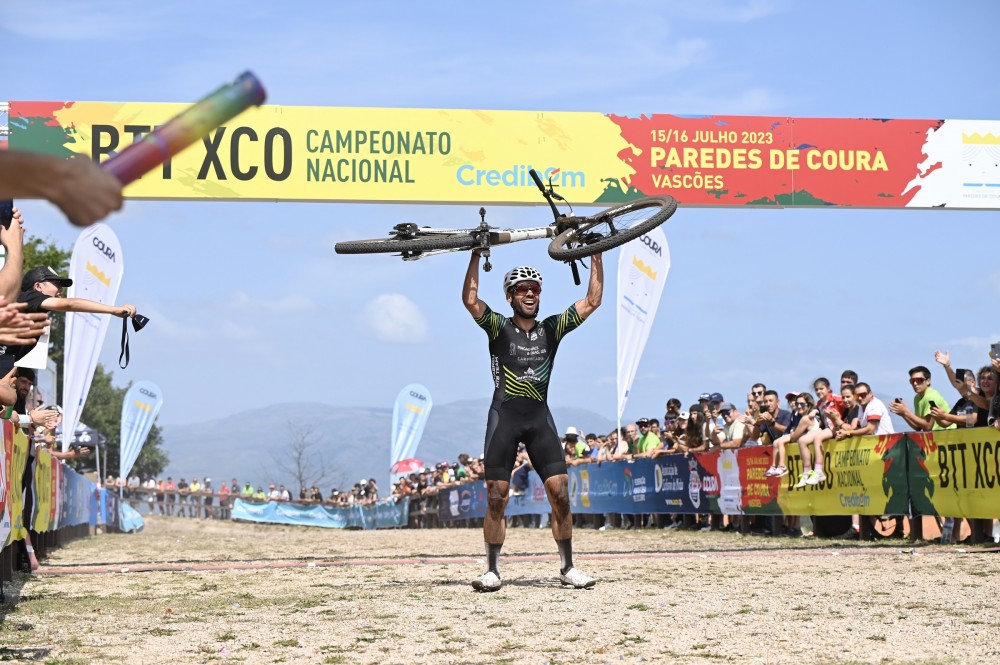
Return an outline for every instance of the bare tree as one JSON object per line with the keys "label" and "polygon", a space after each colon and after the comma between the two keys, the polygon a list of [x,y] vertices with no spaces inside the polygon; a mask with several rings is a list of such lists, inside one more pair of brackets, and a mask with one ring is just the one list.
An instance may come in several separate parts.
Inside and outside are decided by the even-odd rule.
{"label": "bare tree", "polygon": [[[323,437],[316,432],[315,425],[307,423],[302,424],[288,421],[288,440],[284,446],[271,454],[271,466],[265,470],[266,476],[273,475],[277,471],[280,476],[293,478],[299,487],[325,487],[331,479],[335,480],[332,469],[325,460],[321,450],[316,449]],[[288,491],[293,492],[294,485]]]}

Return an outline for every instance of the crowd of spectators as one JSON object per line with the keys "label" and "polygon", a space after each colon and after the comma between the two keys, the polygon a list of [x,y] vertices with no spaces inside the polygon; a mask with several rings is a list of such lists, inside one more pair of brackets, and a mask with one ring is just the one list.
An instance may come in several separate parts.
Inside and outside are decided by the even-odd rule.
{"label": "crowd of spectators", "polygon": [[368,505],[376,502],[380,499],[377,482],[374,478],[363,479],[349,490],[331,489],[326,498],[318,486],[301,487],[296,496],[282,484],[268,483],[266,491],[263,485],[255,485],[248,481],[242,484],[235,478],[229,484],[222,482],[217,489],[208,476],[202,481],[193,476],[190,482],[184,477],[175,482],[172,476],[142,480],[136,475],[127,478],[110,475],[104,481],[105,488],[119,492],[128,503],[137,509],[143,504],[147,505],[148,514],[209,519],[213,518],[230,519],[233,504],[236,498],[255,503],[276,502],[337,506]]}
{"label": "crowd of spectators", "polygon": [[[702,393],[685,408],[679,397],[668,398],[663,416],[642,417],[605,433],[587,433],[571,425],[562,436],[567,464],[571,466],[772,445],[772,463],[765,475],[781,477],[788,474],[786,447],[794,446],[803,464],[794,486],[816,485],[828,480],[824,468],[824,447],[830,441],[871,434],[889,434],[895,432],[890,413],[898,415],[913,432],[961,427],[1000,427],[1000,358],[976,371],[952,368],[949,353],[937,352],[935,358],[958,396],[953,406],[932,384],[932,370],[922,364],[909,370],[909,383],[913,390],[912,404],[898,396],[887,403],[876,397],[873,387],[851,370],[841,372],[838,390],[823,376],[812,382],[810,391],[786,391],[784,395],[761,382],[753,384],[739,407],[717,392]],[[132,503],[148,502],[150,513],[196,517],[229,517],[233,497],[255,502],[278,501],[335,506],[369,505],[378,501],[410,498],[410,527],[478,526],[478,520],[441,524],[437,520],[438,495],[443,489],[485,477],[482,458],[463,453],[453,462],[444,461],[397,478],[388,493],[382,494],[375,479],[362,479],[348,490],[331,489],[325,498],[318,487],[301,487],[297,497],[282,485],[227,484],[214,489],[209,478],[173,481],[172,477],[141,482],[138,477],[105,479],[108,487],[119,488]],[[660,515],[576,515],[578,528],[685,528],[705,530],[740,528],[740,517]],[[522,445],[511,478],[511,496],[517,496],[526,490],[531,463]],[[803,536],[799,517],[785,517],[781,535]],[[511,520],[511,525],[527,524],[544,526],[545,519]],[[756,530],[769,533],[769,525],[754,523]]]}
{"label": "crowd of spectators", "polygon": [[[838,390],[826,377],[818,377],[806,391],[793,390],[782,393],[759,381],[752,386],[738,406],[717,392],[703,392],[685,408],[679,397],[668,398],[662,419],[653,413],[605,433],[586,433],[572,425],[562,435],[566,463],[571,466],[750,447],[772,445],[772,463],[765,475],[779,478],[788,475],[786,447],[794,446],[802,461],[802,471],[793,483],[798,487],[821,484],[828,479],[824,469],[824,447],[829,441],[873,434],[890,434],[896,431],[889,413],[897,414],[911,432],[948,429],[960,426],[1000,428],[1000,396],[997,391],[1000,374],[1000,357],[977,370],[951,368],[949,353],[936,352],[935,359],[959,395],[953,406],[931,383],[932,371],[922,364],[909,370],[909,383],[913,390],[912,407],[902,396],[885,403],[875,395],[875,389],[850,369],[841,372]],[[411,497],[411,527],[437,527],[437,493],[443,488],[483,477],[482,460],[463,453],[455,464],[446,462],[399,479],[392,489],[393,498]],[[621,515],[575,515],[576,526],[606,529],[647,527],[733,530],[741,527],[739,516]],[[522,447],[511,480],[511,496],[516,496],[526,488],[530,461]],[[781,535],[803,536],[800,517],[785,517]],[[759,532],[770,533],[770,525],[759,519],[751,526]],[[976,520],[974,527],[989,531],[991,520]],[[544,526],[544,522],[508,519],[513,527],[523,522]]]}

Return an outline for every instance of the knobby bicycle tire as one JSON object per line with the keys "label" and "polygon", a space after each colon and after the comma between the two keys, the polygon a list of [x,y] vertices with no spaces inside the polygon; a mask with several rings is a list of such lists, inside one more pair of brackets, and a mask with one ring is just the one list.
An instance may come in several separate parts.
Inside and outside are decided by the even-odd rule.
{"label": "knobby bicycle tire", "polygon": [[[612,249],[641,236],[664,222],[676,211],[677,203],[671,196],[641,198],[609,208],[598,214],[585,218],[579,224],[562,232],[551,241],[548,250],[550,258],[562,261],[570,261],[583,258]],[[624,226],[619,231],[618,226]]]}
{"label": "knobby bicycle tire", "polygon": [[335,252],[339,254],[405,253],[435,250],[462,249],[470,249],[477,246],[479,241],[471,234],[457,234],[453,235],[431,235],[408,239],[388,238],[337,242],[335,246]]}

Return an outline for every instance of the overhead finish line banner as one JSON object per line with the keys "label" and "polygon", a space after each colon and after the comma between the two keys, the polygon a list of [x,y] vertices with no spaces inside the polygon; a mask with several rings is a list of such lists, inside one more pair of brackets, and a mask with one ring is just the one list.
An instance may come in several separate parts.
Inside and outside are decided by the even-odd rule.
{"label": "overhead finish line banner", "polygon": [[[670,194],[683,204],[705,206],[807,206],[1000,209],[1000,120],[943,120],[650,115],[631,117],[597,113],[262,106],[243,114],[127,188],[127,197],[142,199],[189,199],[538,204],[542,201],[527,171],[533,167],[574,203],[613,203],[645,195]],[[186,108],[187,104],[11,101],[9,111],[9,147],[66,156],[79,152],[103,161]]]}

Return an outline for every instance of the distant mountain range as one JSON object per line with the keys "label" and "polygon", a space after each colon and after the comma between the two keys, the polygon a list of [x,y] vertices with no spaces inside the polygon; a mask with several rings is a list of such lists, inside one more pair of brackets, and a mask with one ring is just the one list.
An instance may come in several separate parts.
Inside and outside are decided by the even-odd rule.
{"label": "distant mountain range", "polygon": [[[295,437],[289,423],[299,430],[311,429],[316,444],[309,449],[312,455],[321,455],[332,472],[320,489],[326,494],[331,487],[347,488],[361,479],[375,477],[383,487],[388,478],[392,408],[340,407],[319,403],[283,403],[261,410],[247,411],[224,418],[188,425],[167,425],[163,427],[164,448],[172,460],[162,476],[172,476],[174,480],[211,477],[215,488],[236,478],[242,484],[247,480],[264,487],[271,482],[292,487],[295,477],[281,472],[276,466],[276,459],[290,460],[290,446]],[[462,452],[475,456],[482,453],[489,399],[480,399],[434,405],[416,455],[429,466],[442,461],[454,462]],[[572,407],[552,407],[553,417],[561,435],[571,425],[588,432],[606,433],[615,427],[614,422],[590,410]]]}

